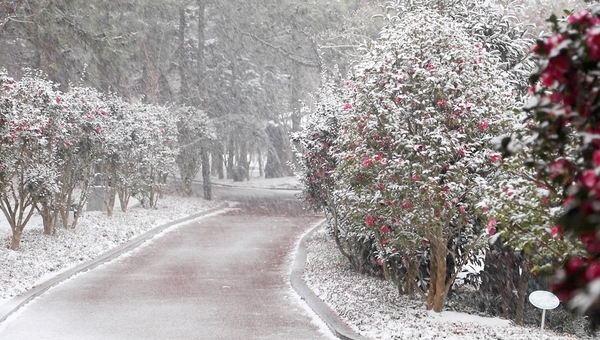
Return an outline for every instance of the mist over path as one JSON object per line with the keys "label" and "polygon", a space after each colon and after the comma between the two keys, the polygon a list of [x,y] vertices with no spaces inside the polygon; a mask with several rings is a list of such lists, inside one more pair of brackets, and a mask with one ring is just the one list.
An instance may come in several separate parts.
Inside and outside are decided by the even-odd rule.
{"label": "mist over path", "polygon": [[312,321],[289,286],[290,256],[299,237],[317,223],[322,217],[302,210],[293,192],[252,189],[235,189],[214,187],[215,198],[241,202],[236,206],[219,215],[208,216],[185,224],[146,243],[137,249],[95,269],[75,277],[53,288],[23,308],[0,326],[0,338],[13,339],[288,339],[320,339],[327,338]]}

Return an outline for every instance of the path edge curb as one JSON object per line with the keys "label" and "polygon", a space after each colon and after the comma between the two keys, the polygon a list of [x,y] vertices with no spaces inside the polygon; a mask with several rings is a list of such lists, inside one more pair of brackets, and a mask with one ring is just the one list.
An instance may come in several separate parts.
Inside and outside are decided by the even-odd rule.
{"label": "path edge curb", "polygon": [[75,266],[43,282],[22,294],[12,298],[0,306],[0,324],[19,309],[51,288],[68,279],[78,274],[93,269],[118,257],[136,248],[148,240],[152,238],[166,229],[177,224],[184,223],[216,212],[224,209],[229,206],[226,202],[214,208],[186,216],[186,217],[160,225],[144,233],[139,235],[120,245],[94,259],[88,261]]}
{"label": "path edge curb", "polygon": [[302,278],[303,273],[307,258],[307,252],[306,243],[314,233],[325,225],[328,222],[325,220],[307,233],[301,239],[297,250],[296,257],[293,263],[290,281],[293,288],[313,311],[319,316],[335,336],[343,340],[370,340],[358,334],[342,321],[336,312],[323,301],[310,289]]}

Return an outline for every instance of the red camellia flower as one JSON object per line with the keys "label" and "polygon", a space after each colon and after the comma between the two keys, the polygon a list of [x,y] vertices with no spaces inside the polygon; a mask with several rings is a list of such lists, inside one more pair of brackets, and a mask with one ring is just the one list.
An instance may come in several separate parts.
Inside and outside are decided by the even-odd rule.
{"label": "red camellia flower", "polygon": [[589,188],[593,188],[596,184],[598,180],[597,176],[594,170],[589,169],[582,172],[581,177],[581,182],[585,187]]}
{"label": "red camellia flower", "polygon": [[587,35],[586,42],[589,48],[590,52],[590,56],[593,60],[597,61],[600,60],[600,27],[592,27],[587,30]]}
{"label": "red camellia flower", "polygon": [[496,162],[500,160],[501,159],[501,155],[499,154],[493,154],[495,155],[490,156],[490,158],[492,162]]}
{"label": "red camellia flower", "polygon": [[352,104],[348,103],[346,103],[344,107],[344,110],[347,110],[352,109],[353,105],[352,107]]}
{"label": "red camellia flower", "polygon": [[389,230],[389,226],[385,225],[384,226],[380,228],[380,231],[385,234],[386,233],[388,233],[390,229]]}
{"label": "red camellia flower", "polygon": [[489,123],[485,121],[483,122],[481,122],[478,127],[480,131],[481,129],[482,131],[488,128],[489,127]]}
{"label": "red camellia flower", "polygon": [[373,226],[375,222],[375,218],[372,216],[367,216],[365,219],[365,223],[369,226]]}
{"label": "red camellia flower", "polygon": [[369,158],[364,158],[362,164],[365,167],[369,167],[372,163],[371,159]]}
{"label": "red camellia flower", "polygon": [[559,55],[549,60],[546,70],[541,74],[540,77],[544,86],[548,87],[552,87],[556,81],[561,82],[565,81],[565,75],[568,71],[570,66],[568,57],[563,55]]}
{"label": "red camellia flower", "polygon": [[494,219],[491,219],[486,226],[486,228],[488,232],[490,235],[494,235],[496,232],[495,226],[497,223],[498,222]]}
{"label": "red camellia flower", "polygon": [[593,152],[592,159],[595,166],[600,166],[600,150],[596,150]]}
{"label": "red camellia flower", "polygon": [[404,202],[402,205],[402,207],[408,210],[411,209],[412,206],[410,202]]}
{"label": "red camellia flower", "polygon": [[590,14],[589,10],[581,10],[569,16],[568,21],[570,23],[585,23],[589,18],[589,14]]}
{"label": "red camellia flower", "polygon": [[591,263],[590,263],[587,268],[586,268],[584,277],[587,282],[592,281],[597,278],[600,277],[600,262],[596,261],[595,261]]}
{"label": "red camellia flower", "polygon": [[550,232],[552,237],[555,238],[559,235],[561,231],[561,227],[559,225],[555,225],[551,228],[551,232]]}

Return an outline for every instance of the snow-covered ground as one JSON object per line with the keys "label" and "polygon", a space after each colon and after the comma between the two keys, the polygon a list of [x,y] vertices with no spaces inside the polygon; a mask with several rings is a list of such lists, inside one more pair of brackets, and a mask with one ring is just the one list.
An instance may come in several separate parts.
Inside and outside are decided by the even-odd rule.
{"label": "snow-covered ground", "polygon": [[[368,338],[379,339],[541,339],[539,329],[519,327],[504,319],[488,318],[453,312],[433,313],[425,311],[422,303],[399,296],[393,284],[354,273],[349,269],[331,241],[324,232],[316,232],[307,245],[309,251],[305,279],[318,296],[335,309],[352,328]],[[2,244],[0,251],[0,305],[7,299],[20,294],[55,275],[112,249],[132,238],[157,226],[217,206],[219,202],[208,202],[200,198],[182,198],[172,194],[161,200],[157,209],[146,209],[133,205],[127,213],[116,211],[112,219],[100,212],[86,212],[75,230],[59,230],[56,236],[49,237],[42,234],[41,220],[38,216],[25,228],[20,250],[15,252],[8,249],[11,234],[8,224],[0,216],[0,240]],[[247,181],[234,183],[230,180],[212,180],[216,184],[234,186],[288,189],[299,189],[298,181],[292,177],[268,180],[257,178]],[[571,339],[575,338],[546,332],[546,339]]]}
{"label": "snow-covered ground", "polygon": [[[321,229],[313,234],[306,244],[308,252],[307,261],[303,278],[314,292],[340,315],[342,319],[356,332],[370,339],[448,339],[463,340],[486,339],[542,339],[542,334],[538,328],[519,327],[506,320],[498,318],[487,318],[469,314],[446,311],[439,313],[426,311],[424,303],[417,299],[413,300],[398,294],[397,288],[393,283],[359,274],[351,270],[343,257],[338,251],[332,239]],[[560,335],[546,331],[544,339],[576,339],[569,335]]]}

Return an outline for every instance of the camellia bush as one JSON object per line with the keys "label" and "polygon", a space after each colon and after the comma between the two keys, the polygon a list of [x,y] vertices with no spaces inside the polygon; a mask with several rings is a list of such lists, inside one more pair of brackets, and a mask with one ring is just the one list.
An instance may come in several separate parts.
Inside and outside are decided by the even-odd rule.
{"label": "camellia bush", "polygon": [[[380,39],[369,45],[353,72],[347,86],[348,90],[339,120],[340,128],[339,145],[340,151],[336,156],[336,196],[340,214],[348,217],[347,227],[356,233],[373,236],[378,242],[378,261],[388,278],[409,284],[401,289],[415,291],[426,299],[428,309],[441,311],[450,288],[461,269],[486,243],[487,234],[493,234],[492,226],[482,227],[479,217],[483,190],[501,158],[491,143],[492,137],[509,131],[515,123],[512,111],[517,105],[512,88],[507,82],[508,74],[499,67],[500,60],[486,51],[480,43],[469,35],[463,24],[423,8],[396,17],[380,34]],[[424,263],[428,266],[426,275],[421,271]]]}
{"label": "camellia bush", "polygon": [[323,70],[321,88],[314,94],[314,100],[316,104],[312,110],[305,107],[309,112],[302,130],[292,135],[292,146],[297,160],[294,171],[303,186],[303,192],[302,197],[314,211],[325,211],[331,234],[339,250],[356,270],[362,273],[379,274],[381,270],[375,261],[375,241],[372,235],[357,233],[344,226],[348,225],[347,216],[339,213],[338,201],[335,195],[336,183],[334,176],[337,162],[335,155],[339,153],[338,140],[340,132],[338,121],[339,109],[344,106],[342,88],[332,75]]}
{"label": "camellia bush", "polygon": [[114,94],[102,94],[90,88],[74,87],[64,93],[56,89],[56,85],[39,72],[29,71],[21,80],[12,79],[3,71],[0,76],[0,208],[10,225],[13,233],[10,249],[18,250],[23,229],[37,210],[42,218],[45,234],[52,234],[57,227],[74,228],[85,206],[90,188],[98,174],[105,189],[107,212],[111,216],[116,197],[120,197],[121,209],[125,212],[129,199],[134,195],[148,206],[154,207],[160,195],[168,174],[175,171],[175,158],[179,151],[177,116],[166,107],[128,103]]}
{"label": "camellia bush", "polygon": [[563,269],[559,271],[552,287],[562,301],[568,302],[568,306],[590,316],[593,322],[600,321],[600,184],[598,177],[600,173],[600,124],[598,110],[600,84],[598,63],[600,59],[600,6],[594,5],[589,9],[570,15],[566,21],[560,22],[552,16],[552,34],[538,42],[534,51],[538,59],[539,70],[531,78],[532,91],[534,98],[527,108],[534,119],[536,135],[532,144],[529,163],[536,172],[537,177],[552,184],[557,190],[563,211],[552,231],[562,237],[571,238],[582,244],[585,249],[584,256],[573,252],[563,263]]}

